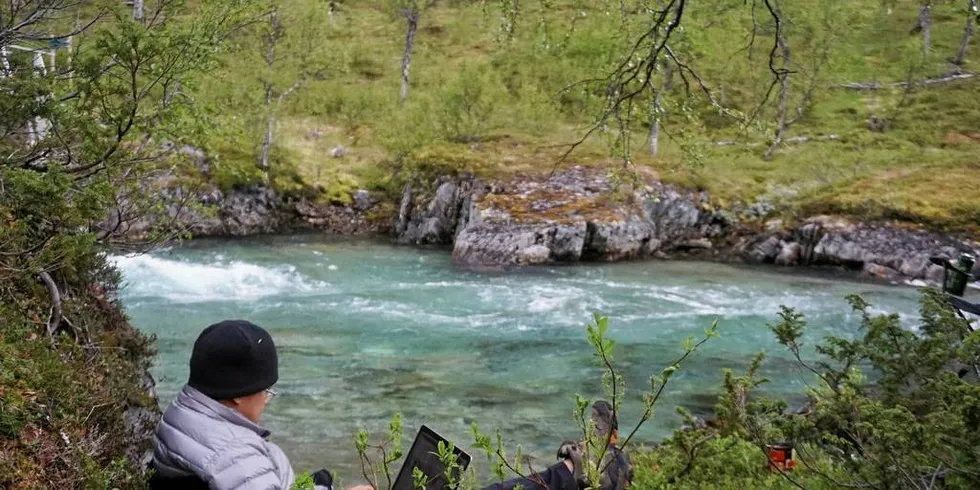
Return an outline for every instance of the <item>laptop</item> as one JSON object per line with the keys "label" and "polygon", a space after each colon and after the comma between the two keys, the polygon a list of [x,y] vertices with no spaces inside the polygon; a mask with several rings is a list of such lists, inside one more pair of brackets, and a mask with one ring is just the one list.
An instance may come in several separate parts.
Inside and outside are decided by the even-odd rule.
{"label": "laptop", "polygon": [[[429,482],[424,490],[449,490],[450,486],[445,474],[446,468],[438,457],[438,445],[440,441],[449,446],[450,442],[425,425],[422,425],[409,451],[394,483],[392,490],[415,490],[413,474],[414,468],[419,468],[426,476]],[[457,447],[453,447],[459,469],[453,476],[457,481],[468,466],[471,460],[469,455]]]}

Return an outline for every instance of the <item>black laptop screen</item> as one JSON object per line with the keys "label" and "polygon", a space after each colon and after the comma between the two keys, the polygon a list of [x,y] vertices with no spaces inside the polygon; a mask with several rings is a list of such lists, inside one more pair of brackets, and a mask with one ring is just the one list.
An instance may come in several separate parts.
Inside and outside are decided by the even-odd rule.
{"label": "black laptop screen", "polygon": [[[417,467],[424,473],[429,480],[426,490],[447,490],[449,486],[445,474],[445,468],[438,456],[438,445],[440,441],[449,444],[446,440],[427,427],[423,425],[417,435],[394,484],[392,490],[414,490],[413,469]],[[470,461],[470,456],[456,447],[455,450],[457,460],[462,470],[466,469]],[[459,479],[459,473],[454,476]]]}

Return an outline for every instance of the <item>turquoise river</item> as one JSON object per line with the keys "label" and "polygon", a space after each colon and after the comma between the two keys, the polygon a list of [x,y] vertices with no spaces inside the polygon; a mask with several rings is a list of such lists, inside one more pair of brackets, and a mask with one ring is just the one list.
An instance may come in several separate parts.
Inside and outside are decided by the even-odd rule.
{"label": "turquoise river", "polygon": [[856,336],[859,318],[849,310],[844,296],[859,292],[880,311],[895,312],[914,329],[918,296],[915,288],[879,286],[827,275],[807,276],[776,269],[736,267],[709,263],[657,261],[545,268],[499,273],[475,273],[454,268],[446,251],[395,247],[379,241],[328,240],[307,235],[232,241],[197,241],[148,255],[112,257],[124,275],[123,303],[135,326],[157,337],[158,356],[153,367],[162,404],[169,402],[187,378],[190,350],[199,331],[209,324],[227,318],[244,318],[270,329],[281,351],[279,392],[262,419],[299,470],[328,467],[348,482],[362,481],[352,437],[360,427],[378,434],[396,411],[404,414],[406,450],[420,424],[426,424],[468,449],[471,445],[470,425],[475,422],[486,430],[499,429],[512,449],[518,444],[548,465],[560,441],[575,437],[577,430],[571,418],[576,392],[593,399],[601,394],[601,371],[596,368],[584,329],[595,311],[611,317],[610,336],[616,340],[616,364],[627,381],[627,395],[619,420],[630,427],[641,413],[640,395],[650,377],[682,352],[684,338],[700,336],[717,319],[721,335],[710,342],[674,376],[654,420],[637,433],[642,441],[654,441],[678,426],[677,404],[702,414],[711,408],[726,367],[743,371],[757,352],[766,351],[765,374],[772,380],[763,391],[798,402],[809,380],[793,364],[767,328],[783,304],[804,312],[810,324],[809,345],[829,334]]}

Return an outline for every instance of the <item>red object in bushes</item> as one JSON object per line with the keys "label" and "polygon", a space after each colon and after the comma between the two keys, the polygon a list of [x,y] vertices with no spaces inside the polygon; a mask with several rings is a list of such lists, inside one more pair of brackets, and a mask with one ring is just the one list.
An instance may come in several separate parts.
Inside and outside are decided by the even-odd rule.
{"label": "red object in bushes", "polygon": [[777,444],[768,446],[767,445],[769,464],[769,470],[774,471],[778,470],[787,471],[792,470],[796,466],[794,458],[794,449],[792,445],[788,444]]}

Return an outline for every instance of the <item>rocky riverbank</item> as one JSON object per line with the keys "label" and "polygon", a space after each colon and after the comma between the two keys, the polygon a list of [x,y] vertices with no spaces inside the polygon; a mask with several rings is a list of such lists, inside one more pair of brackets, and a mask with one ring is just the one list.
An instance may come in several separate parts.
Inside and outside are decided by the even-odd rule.
{"label": "rocky riverbank", "polygon": [[813,217],[794,224],[768,219],[766,206],[755,205],[739,210],[717,208],[707,193],[688,191],[651,180],[642,189],[626,192],[616,189],[605,175],[595,170],[573,168],[546,178],[521,178],[510,182],[482,181],[469,177],[440,179],[431,194],[418,194],[410,186],[404,189],[394,230],[400,244],[442,244],[452,246],[454,262],[467,267],[493,267],[677,257],[691,257],[786,266],[839,266],[887,281],[916,280],[940,281],[944,271],[928,262],[931,256],[955,257],[964,252],[976,254],[980,244],[898,223],[862,224],[835,217]]}
{"label": "rocky riverbank", "polygon": [[[353,196],[351,204],[321,203],[306,198],[283,195],[261,186],[224,192],[212,187],[194,194],[200,206],[169,210],[193,236],[239,236],[289,232],[307,229],[347,235],[368,234],[389,235],[404,245],[437,245],[451,247],[454,261],[463,267],[494,268],[544,264],[674,258],[692,258],[789,266],[837,266],[886,281],[941,280],[943,271],[929,262],[931,256],[955,257],[964,252],[977,254],[980,244],[900,223],[859,223],[837,217],[817,216],[793,223],[771,218],[772,208],[761,203],[736,208],[720,209],[707,193],[682,189],[653,180],[626,190],[617,187],[605,173],[595,169],[573,167],[550,176],[519,176],[506,181],[480,179],[468,175],[443,177],[426,186],[405,186],[397,204],[363,190]],[[138,231],[149,228],[146,223],[133,228]]]}

